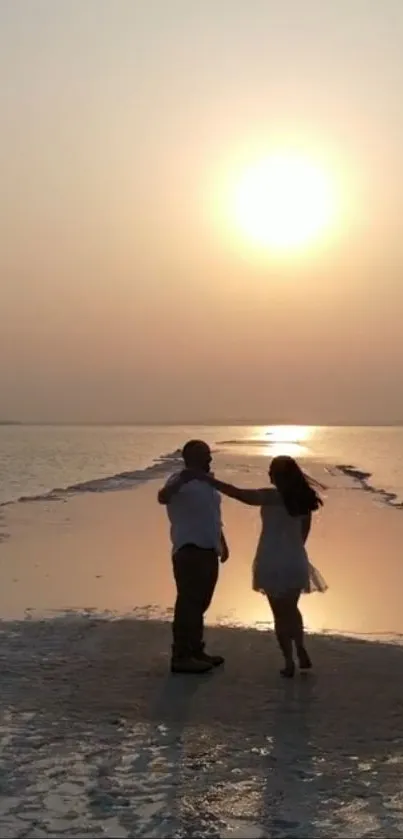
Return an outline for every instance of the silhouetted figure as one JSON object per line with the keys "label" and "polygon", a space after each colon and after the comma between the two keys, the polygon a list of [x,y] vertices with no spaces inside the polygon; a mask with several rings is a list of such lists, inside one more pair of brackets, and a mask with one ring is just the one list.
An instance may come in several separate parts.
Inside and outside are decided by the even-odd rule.
{"label": "silhouetted figure", "polygon": [[253,565],[253,588],[267,595],[273,614],[277,639],[286,663],[280,674],[286,677],[293,677],[295,672],[293,650],[295,646],[301,670],[309,669],[312,665],[305,647],[303,620],[298,605],[301,593],[326,590],[327,586],[317,570],[310,564],[305,547],[311,526],[312,514],[322,506],[322,501],[297,463],[290,457],[282,456],[274,458],[270,466],[269,475],[274,487],[258,489],[242,489],[220,481],[211,476],[200,475],[200,480],[205,481],[225,495],[247,504],[261,507],[262,528]]}
{"label": "silhouetted figure", "polygon": [[159,503],[166,505],[171,528],[173,568],[177,591],[173,624],[172,672],[191,673],[207,672],[225,661],[221,656],[208,655],[204,649],[204,615],[210,605],[218,578],[219,558],[224,563],[228,558],[229,554],[222,528],[221,511],[221,499],[218,491],[209,483],[195,479],[195,475],[209,476],[212,458],[209,446],[201,440],[191,440],[184,446],[182,454],[185,468],[182,472],[172,475],[158,494]]}

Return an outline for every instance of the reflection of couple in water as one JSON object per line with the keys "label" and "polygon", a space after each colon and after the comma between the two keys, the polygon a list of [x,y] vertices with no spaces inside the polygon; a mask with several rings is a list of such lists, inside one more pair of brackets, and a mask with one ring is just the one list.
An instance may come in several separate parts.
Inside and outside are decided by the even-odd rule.
{"label": "reflection of couple in water", "polygon": [[326,590],[326,585],[320,575],[309,562],[305,546],[311,527],[312,514],[323,504],[314,487],[314,481],[306,475],[292,458],[284,456],[273,458],[268,473],[273,486],[260,489],[242,489],[216,479],[210,469],[212,457],[209,446],[202,441],[192,440],[187,443],[182,452],[185,468],[170,477],[158,495],[158,501],[166,506],[171,528],[174,574],[177,590],[173,627],[172,672],[204,673],[225,661],[221,656],[208,655],[204,650],[203,635],[203,617],[210,604],[218,577],[219,561],[226,562],[229,553],[222,527],[220,493],[246,504],[261,507],[262,528],[253,564],[253,588],[267,596],[273,613],[276,636],[285,661],[281,674],[285,677],[293,677],[295,672],[294,645],[301,671],[313,666],[305,647],[303,621],[298,606],[300,594]]}

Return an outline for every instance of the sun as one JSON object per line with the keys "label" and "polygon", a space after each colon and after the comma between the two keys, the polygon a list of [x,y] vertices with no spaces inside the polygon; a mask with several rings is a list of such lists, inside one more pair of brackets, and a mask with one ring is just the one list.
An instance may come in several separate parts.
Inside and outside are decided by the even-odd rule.
{"label": "sun", "polygon": [[309,159],[299,155],[280,153],[259,161],[244,171],[236,185],[233,200],[234,220],[239,231],[251,242],[270,249],[281,251],[294,251],[309,245],[321,238],[332,223],[336,207],[336,198],[334,185],[325,170]]}

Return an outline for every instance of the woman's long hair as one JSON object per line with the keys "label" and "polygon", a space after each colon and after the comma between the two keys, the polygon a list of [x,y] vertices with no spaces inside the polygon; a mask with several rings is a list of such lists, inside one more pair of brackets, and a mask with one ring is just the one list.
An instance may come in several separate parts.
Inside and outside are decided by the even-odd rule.
{"label": "woman's long hair", "polygon": [[323,504],[322,500],[309,481],[300,467],[294,459],[288,456],[278,456],[272,460],[269,473],[271,479],[281,496],[288,513],[293,517],[306,515],[319,509]]}

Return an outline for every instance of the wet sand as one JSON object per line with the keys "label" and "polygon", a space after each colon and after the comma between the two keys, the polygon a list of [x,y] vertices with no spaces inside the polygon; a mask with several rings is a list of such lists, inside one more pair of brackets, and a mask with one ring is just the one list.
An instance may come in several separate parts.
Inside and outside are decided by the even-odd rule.
{"label": "wet sand", "polygon": [[187,836],[280,837],[398,837],[403,831],[402,771],[403,651],[399,646],[330,637],[311,636],[310,645],[316,672],[287,683],[279,679],[277,653],[272,635],[250,629],[219,627],[209,630],[210,645],[228,658],[224,669],[202,677],[168,676],[169,624],[136,618],[111,621],[77,617],[39,621],[12,622],[1,639],[2,692],[0,834],[5,837],[66,835],[71,836],[183,837]]}

